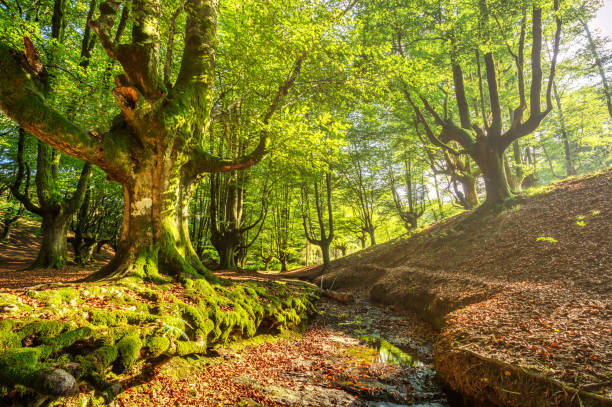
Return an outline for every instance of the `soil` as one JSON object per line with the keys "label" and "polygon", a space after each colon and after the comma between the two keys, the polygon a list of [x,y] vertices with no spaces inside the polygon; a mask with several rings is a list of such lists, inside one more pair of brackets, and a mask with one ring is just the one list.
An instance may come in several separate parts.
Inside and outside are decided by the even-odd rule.
{"label": "soil", "polygon": [[[514,199],[501,213],[477,214],[465,213],[441,222],[406,239],[398,239],[337,260],[326,273],[317,267],[289,273],[285,277],[306,279],[328,288],[356,290],[400,312],[417,312],[440,330],[437,338],[436,363],[440,375],[458,390],[486,403],[505,405],[612,405],[612,170],[600,174],[567,180],[546,188],[537,195]],[[547,386],[528,389],[534,382],[512,383],[513,374],[506,366],[514,367],[525,378],[527,374],[543,378]],[[550,390],[550,394],[531,403],[525,399],[526,395]],[[476,385],[484,379],[491,381],[485,385]]]}

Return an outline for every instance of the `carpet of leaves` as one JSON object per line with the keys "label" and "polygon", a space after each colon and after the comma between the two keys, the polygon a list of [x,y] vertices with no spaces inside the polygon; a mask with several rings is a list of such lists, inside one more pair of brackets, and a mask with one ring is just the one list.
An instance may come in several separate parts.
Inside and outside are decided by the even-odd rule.
{"label": "carpet of leaves", "polygon": [[340,287],[365,287],[379,301],[399,309],[426,309],[441,317],[446,316],[447,325],[442,334],[446,343],[532,370],[574,386],[612,398],[612,239],[612,169],[598,174],[570,179],[545,188],[538,194],[515,199],[501,213],[477,214],[466,213],[443,221],[406,239],[393,241],[339,260],[324,278]]}
{"label": "carpet of leaves", "polygon": [[366,406],[368,400],[384,400],[402,403],[424,400],[420,392],[431,398],[433,384],[418,381],[431,381],[431,377],[421,377],[422,372],[431,370],[424,367],[402,366],[379,362],[375,357],[377,351],[360,342],[354,334],[354,326],[339,324],[357,308],[365,312],[362,327],[369,323],[368,318],[377,319],[379,328],[388,329],[389,335],[408,335],[411,324],[400,324],[380,325],[380,321],[401,321],[364,301],[348,306],[322,301],[320,305],[323,312],[302,334],[239,349],[232,348],[218,349],[216,357],[193,360],[181,367],[157,368],[146,383],[129,388],[118,397],[117,404],[125,407],[134,405],[219,406],[247,405],[278,406]]}

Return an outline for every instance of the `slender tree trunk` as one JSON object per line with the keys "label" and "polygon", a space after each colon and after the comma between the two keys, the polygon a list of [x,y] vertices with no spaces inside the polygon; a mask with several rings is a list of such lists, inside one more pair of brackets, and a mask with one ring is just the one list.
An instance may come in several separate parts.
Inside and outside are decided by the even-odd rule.
{"label": "slender tree trunk", "polygon": [[556,82],[553,82],[553,95],[555,99],[557,106],[557,111],[559,116],[560,124],[561,137],[563,141],[564,149],[566,172],[567,176],[573,176],[577,173],[572,161],[570,145],[569,136],[567,132],[564,113],[562,108],[560,96],[557,89]]}
{"label": "slender tree trunk", "polygon": [[512,192],[513,191],[519,191],[520,189],[520,182],[514,174],[510,165],[508,157],[504,154],[503,157],[504,165],[504,169],[506,176],[507,182]]}
{"label": "slender tree trunk", "polygon": [[362,250],[366,248],[366,236],[364,235],[358,238],[360,242],[361,246],[361,248]]}
{"label": "slender tree trunk", "polygon": [[537,185],[538,181],[536,176],[535,159],[535,150],[532,154],[530,146],[525,149],[526,155],[526,159],[527,163],[531,168],[531,172],[523,179],[522,184],[522,188],[529,188]]}
{"label": "slender tree trunk", "polygon": [[370,242],[371,246],[377,245],[376,244],[375,232],[372,226],[368,228],[368,233],[370,237]]}
{"label": "slender tree trunk", "polygon": [[330,251],[330,246],[328,243],[324,242],[319,245],[321,249],[323,261],[323,264],[324,268],[328,268],[331,264]]}
{"label": "slender tree trunk", "polygon": [[607,81],[605,69],[598,52],[594,41],[587,23],[583,20],[579,20],[583,26],[588,41],[588,45],[595,60],[596,65],[602,82],[603,91],[610,117],[612,118],[612,100],[608,83]]}

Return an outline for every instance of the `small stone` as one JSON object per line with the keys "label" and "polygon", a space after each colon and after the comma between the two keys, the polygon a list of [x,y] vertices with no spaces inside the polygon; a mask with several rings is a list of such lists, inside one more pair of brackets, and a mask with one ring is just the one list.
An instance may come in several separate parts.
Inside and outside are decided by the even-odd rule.
{"label": "small stone", "polygon": [[1,305],[0,306],[0,313],[9,313],[14,312],[18,310],[18,306],[17,306],[13,304],[3,304]]}

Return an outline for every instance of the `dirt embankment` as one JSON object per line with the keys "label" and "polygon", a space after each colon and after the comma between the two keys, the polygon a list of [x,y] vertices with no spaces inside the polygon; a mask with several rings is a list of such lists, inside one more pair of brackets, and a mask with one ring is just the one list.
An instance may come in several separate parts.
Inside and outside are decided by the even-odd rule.
{"label": "dirt embankment", "polygon": [[396,310],[416,312],[440,329],[436,344],[435,362],[439,373],[451,386],[484,405],[521,406],[611,406],[612,400],[612,170],[600,174],[557,183],[538,195],[515,200],[504,212],[482,216],[463,214],[439,223],[408,238],[392,241],[335,261],[331,269],[324,274],[317,267],[288,274],[293,277],[303,278],[334,289],[355,289],[368,292],[372,300],[391,306]]}

